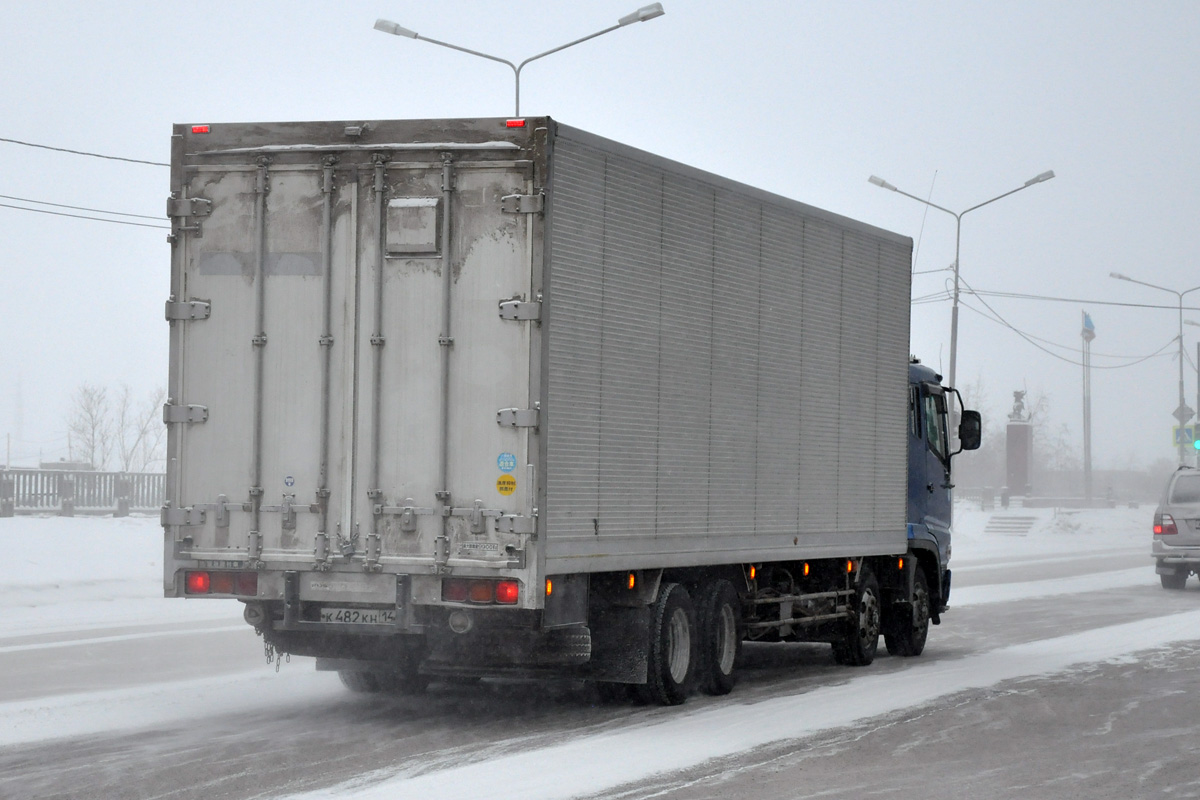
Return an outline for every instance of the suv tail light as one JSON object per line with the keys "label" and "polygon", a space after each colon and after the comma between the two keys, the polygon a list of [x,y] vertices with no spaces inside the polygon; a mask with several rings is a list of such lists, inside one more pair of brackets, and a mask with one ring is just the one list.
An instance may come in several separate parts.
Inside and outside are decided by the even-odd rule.
{"label": "suv tail light", "polygon": [[1179,533],[1176,524],[1171,515],[1159,512],[1154,515],[1153,531],[1154,535],[1173,535]]}

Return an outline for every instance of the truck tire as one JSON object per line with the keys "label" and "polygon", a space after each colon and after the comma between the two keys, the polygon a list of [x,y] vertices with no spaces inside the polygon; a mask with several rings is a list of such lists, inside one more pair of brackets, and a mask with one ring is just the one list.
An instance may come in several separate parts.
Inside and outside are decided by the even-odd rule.
{"label": "truck tire", "polygon": [[927,639],[930,622],[930,598],[927,580],[922,569],[917,567],[914,578],[913,595],[910,599],[911,613],[905,615],[903,620],[896,620],[890,631],[884,633],[884,639],[888,653],[894,656],[909,657],[919,656],[923,651]]}
{"label": "truck tire", "polygon": [[699,653],[697,667],[698,684],[701,691],[711,695],[724,695],[731,691],[736,681],[735,670],[741,647],[742,633],[741,605],[736,591],[728,580],[718,579],[701,586],[698,591],[696,605],[699,640]]}
{"label": "truck tire", "polygon": [[345,687],[354,693],[371,693],[380,691],[381,687],[374,674],[369,672],[354,670],[338,670],[338,676]]}
{"label": "truck tire", "polygon": [[858,585],[853,604],[853,619],[847,624],[844,636],[832,645],[834,657],[838,663],[856,666],[867,666],[873,662],[877,650],[881,621],[881,609],[879,585],[870,568],[864,565],[859,576]]}
{"label": "truck tire", "polygon": [[1168,574],[1160,574],[1161,585],[1164,589],[1173,590],[1184,590],[1188,575],[1187,570]]}
{"label": "truck tire", "polygon": [[665,583],[660,586],[656,601],[650,606],[650,622],[647,640],[647,683],[638,687],[638,695],[644,702],[662,705],[677,705],[683,703],[690,692],[695,672],[697,633],[696,614],[689,594],[681,584]]}

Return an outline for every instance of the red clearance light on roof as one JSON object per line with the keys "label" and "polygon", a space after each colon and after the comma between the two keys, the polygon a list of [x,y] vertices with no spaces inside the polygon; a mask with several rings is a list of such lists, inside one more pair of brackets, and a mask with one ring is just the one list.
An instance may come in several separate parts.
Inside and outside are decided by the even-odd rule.
{"label": "red clearance light on roof", "polygon": [[506,123],[506,127],[511,128],[521,128],[525,127],[526,123],[526,119],[509,119]]}
{"label": "red clearance light on roof", "polygon": [[210,133],[210,125],[193,125],[191,128],[191,132],[194,134],[206,134]]}

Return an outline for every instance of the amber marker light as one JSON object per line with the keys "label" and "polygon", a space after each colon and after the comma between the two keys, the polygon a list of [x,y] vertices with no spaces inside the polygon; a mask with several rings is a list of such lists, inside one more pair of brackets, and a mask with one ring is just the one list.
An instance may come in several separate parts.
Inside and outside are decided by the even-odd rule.
{"label": "amber marker light", "polygon": [[545,582],[545,593],[547,597],[551,596],[553,591],[553,584],[551,579],[547,578]]}
{"label": "amber marker light", "polygon": [[627,579],[627,588],[632,591],[636,585],[636,577],[634,572],[629,572]]}

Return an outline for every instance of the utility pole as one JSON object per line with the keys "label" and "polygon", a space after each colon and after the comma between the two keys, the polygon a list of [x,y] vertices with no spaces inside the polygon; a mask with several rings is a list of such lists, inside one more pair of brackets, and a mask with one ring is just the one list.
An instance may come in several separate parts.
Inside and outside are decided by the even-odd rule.
{"label": "utility pole", "polygon": [[1091,445],[1091,359],[1090,354],[1091,342],[1096,336],[1093,322],[1087,312],[1082,312],[1082,327],[1081,331],[1082,345],[1083,389],[1083,471],[1084,493],[1086,503],[1090,508],[1093,495]]}

